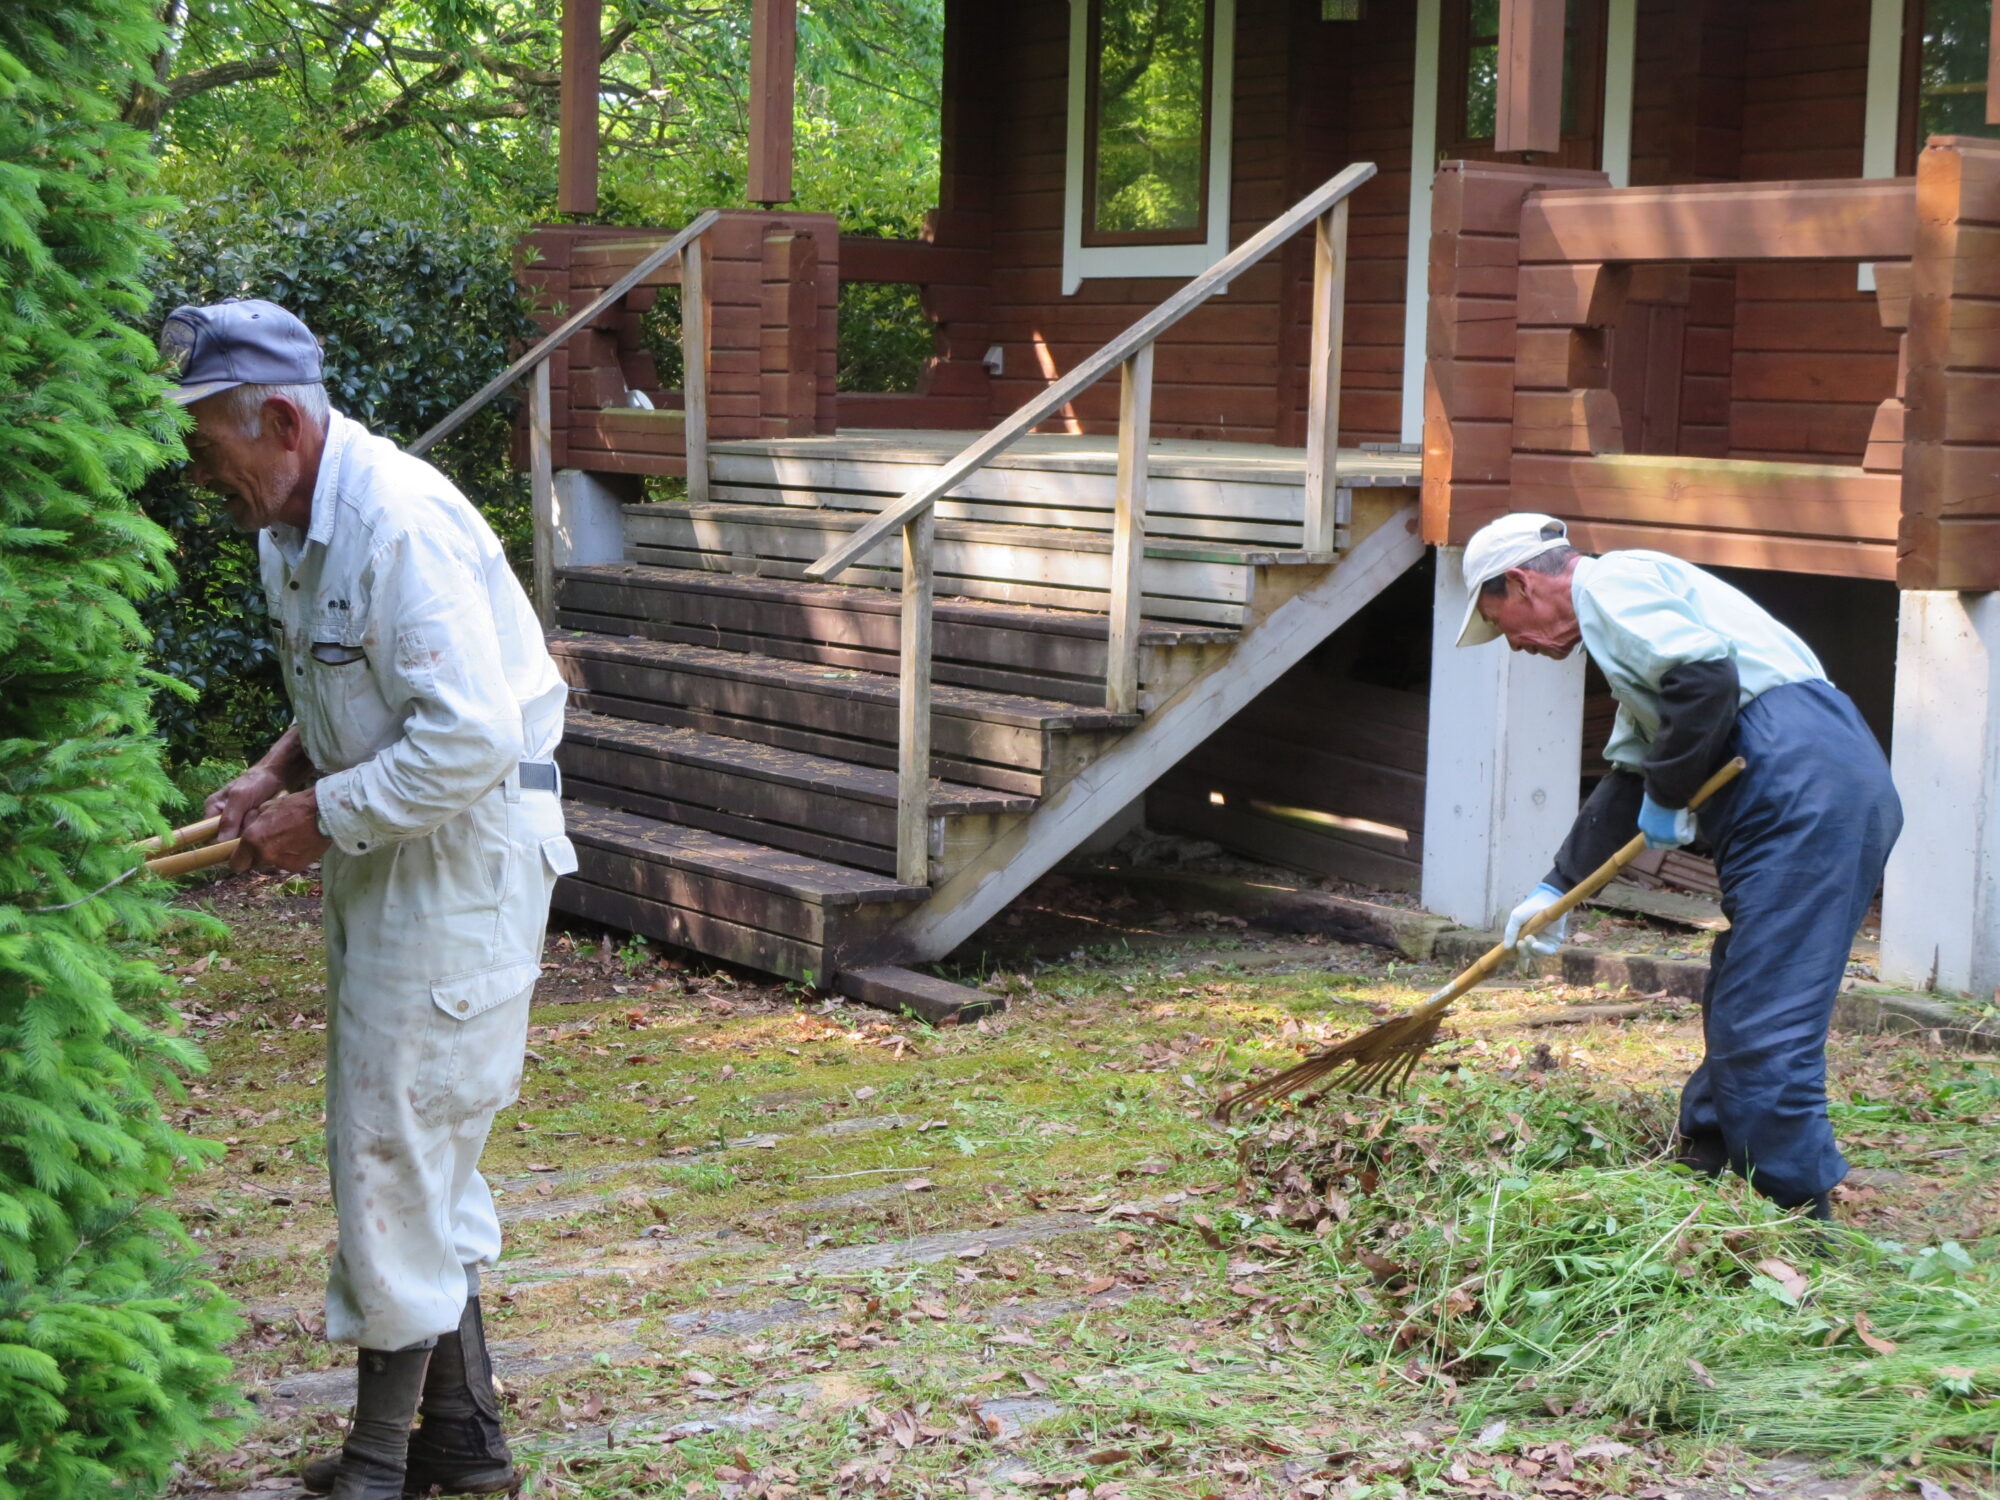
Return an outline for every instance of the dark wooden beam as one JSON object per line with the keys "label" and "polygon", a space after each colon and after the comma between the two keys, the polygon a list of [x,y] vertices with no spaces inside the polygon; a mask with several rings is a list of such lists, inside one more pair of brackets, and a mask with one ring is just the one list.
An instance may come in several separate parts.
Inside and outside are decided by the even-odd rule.
{"label": "dark wooden beam", "polygon": [[601,0],[564,0],[563,9],[557,209],[563,213],[591,215],[598,211],[598,169]]}
{"label": "dark wooden beam", "polygon": [[1563,75],[1565,0],[1501,0],[1497,89],[1495,151],[1551,153],[1560,149]]}
{"label": "dark wooden beam", "polygon": [[747,198],[764,206],[787,202],[793,198],[794,101],[797,23],[796,0],[754,0],[752,26],[752,57],[749,123],[749,160]]}

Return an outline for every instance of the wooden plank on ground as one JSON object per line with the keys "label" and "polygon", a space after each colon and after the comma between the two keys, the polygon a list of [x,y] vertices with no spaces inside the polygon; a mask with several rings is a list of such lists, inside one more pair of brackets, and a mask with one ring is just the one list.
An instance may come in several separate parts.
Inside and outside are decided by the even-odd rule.
{"label": "wooden plank on ground", "polygon": [[895,1014],[909,1013],[933,1025],[958,1024],[1005,1008],[1003,997],[904,968],[886,965],[840,971],[834,980],[834,989],[849,998]]}

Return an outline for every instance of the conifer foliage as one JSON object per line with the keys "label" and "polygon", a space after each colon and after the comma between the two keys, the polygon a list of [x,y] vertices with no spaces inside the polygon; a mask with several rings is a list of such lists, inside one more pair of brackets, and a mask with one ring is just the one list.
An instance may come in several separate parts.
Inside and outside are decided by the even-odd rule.
{"label": "conifer foliage", "polygon": [[192,1269],[189,1241],[161,1203],[177,1161],[200,1150],[170,1127],[157,1100],[197,1058],[163,1030],[165,981],[138,953],[160,926],[163,905],[141,880],[89,895],[131,865],[130,841],[157,828],[166,785],[150,739],[143,631],[132,602],[166,577],[167,538],[130,503],[131,490],[172,451],[174,424],[163,412],[151,341],[135,327],[148,305],[141,276],[151,165],[144,138],[118,121],[113,97],[158,38],[146,0],[12,0],[0,5],[0,745],[0,1500],[76,1500],[157,1494],[181,1452],[226,1430],[228,1363],[217,1351],[236,1326],[228,1302]]}

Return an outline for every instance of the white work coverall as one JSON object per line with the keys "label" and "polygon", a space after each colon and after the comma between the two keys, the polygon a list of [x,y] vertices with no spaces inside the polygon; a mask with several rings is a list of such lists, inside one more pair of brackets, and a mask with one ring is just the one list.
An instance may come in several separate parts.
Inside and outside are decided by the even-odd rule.
{"label": "white work coverall", "polygon": [[493,1201],[476,1165],[495,1113],[518,1096],[529,1013],[554,879],[576,867],[555,789],[524,789],[523,778],[550,783],[566,693],[544,646],[541,629],[489,526],[448,480],[429,465],[334,413],[313,495],[309,531],[274,524],[260,536],[262,573],[287,689],[317,781],[321,825],[334,841],[323,862],[328,991],[327,1150],[339,1232],[327,1290],[329,1339],[392,1351],[456,1328],[467,1296],[468,1268],[494,1263],[501,1241]]}

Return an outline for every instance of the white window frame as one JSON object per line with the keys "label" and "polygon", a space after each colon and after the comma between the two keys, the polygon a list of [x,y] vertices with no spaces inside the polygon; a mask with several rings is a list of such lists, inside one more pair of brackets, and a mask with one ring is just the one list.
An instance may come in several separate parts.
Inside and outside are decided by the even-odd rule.
{"label": "white window frame", "polygon": [[1083,244],[1085,134],[1087,126],[1089,0],[1071,0],[1067,139],[1063,227],[1062,294],[1074,295],[1086,279],[1149,277],[1187,278],[1199,275],[1224,256],[1229,248],[1233,85],[1236,0],[1214,0],[1210,92],[1209,181],[1206,242],[1177,245],[1087,246]]}
{"label": "white window frame", "polygon": [[[1436,172],[1442,0],[1416,0],[1416,31],[1405,301],[1406,305],[1401,415],[1401,441],[1413,445],[1423,442],[1425,373],[1427,360],[1429,250],[1432,220],[1432,193]],[[1603,110],[1600,134],[1600,166],[1614,187],[1629,186],[1634,94],[1637,0],[1607,0]]]}
{"label": "white window frame", "polygon": [[[1865,95],[1864,132],[1861,178],[1891,178],[1896,176],[1902,99],[1905,0],[1871,0]],[[1863,263],[1857,269],[1858,290],[1868,292],[1876,290],[1874,263]]]}

